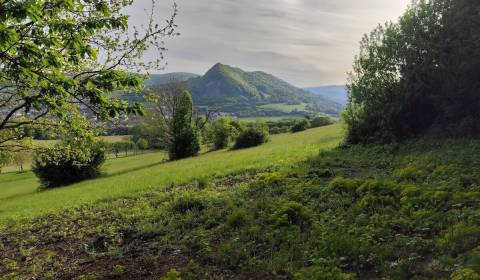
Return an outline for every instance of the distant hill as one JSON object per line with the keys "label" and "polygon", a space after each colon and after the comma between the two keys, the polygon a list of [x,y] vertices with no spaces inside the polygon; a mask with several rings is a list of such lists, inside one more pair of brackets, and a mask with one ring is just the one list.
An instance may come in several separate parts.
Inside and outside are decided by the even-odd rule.
{"label": "distant hill", "polygon": [[151,86],[169,83],[169,82],[176,81],[183,82],[193,78],[199,77],[199,75],[191,73],[183,72],[173,72],[175,73],[159,74],[151,74],[150,79],[145,81],[146,86]]}
{"label": "distant hill", "polygon": [[[296,87],[270,74],[261,71],[247,72],[239,68],[217,63],[203,76],[181,72],[165,74],[154,74],[145,82],[148,87],[154,87],[174,81],[183,82],[185,86],[192,94],[196,107],[200,112],[213,111],[239,117],[277,117],[302,116],[316,114],[325,114],[338,116],[343,107],[341,103]],[[122,94],[118,95],[123,99],[144,102],[142,95]]]}
{"label": "distant hill", "polygon": [[187,80],[185,85],[191,92],[196,104],[203,107],[212,106],[221,111],[234,114],[238,116],[272,116],[286,114],[300,114],[323,113],[333,115],[337,115],[342,108],[341,104],[298,88],[270,74],[261,71],[247,72],[241,69],[217,63],[203,76]]}
{"label": "distant hill", "polygon": [[341,104],[344,106],[347,104],[348,100],[347,91],[345,86],[343,85],[330,85],[332,86],[327,86],[315,87],[305,88],[305,90],[336,102]]}

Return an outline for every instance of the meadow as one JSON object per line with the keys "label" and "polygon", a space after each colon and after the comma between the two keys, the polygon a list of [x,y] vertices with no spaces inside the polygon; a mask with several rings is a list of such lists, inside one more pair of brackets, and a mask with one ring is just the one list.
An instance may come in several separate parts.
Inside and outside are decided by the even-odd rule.
{"label": "meadow", "polygon": [[[354,146],[331,149],[338,141],[342,133],[337,125],[298,134],[277,136],[265,146],[239,152],[220,151],[184,161],[180,164],[164,163],[128,173],[98,180],[52,192],[54,199],[73,202],[75,206],[30,220],[6,225],[0,231],[0,279],[154,279],[158,280],[239,279],[321,280],[398,279],[480,280],[480,158],[480,142],[476,140],[444,140],[420,139],[402,144]],[[80,204],[63,194],[85,198],[79,187],[95,194],[96,203]],[[167,181],[169,172],[178,177],[179,184],[153,188],[140,187]],[[114,191],[118,186],[126,195],[115,193],[116,199],[100,199],[106,189]],[[30,199],[21,199],[16,204],[29,208]],[[212,177],[202,179],[196,176],[199,170]],[[269,160],[264,162],[254,162],[255,157]],[[288,145],[294,146],[294,150],[285,150]],[[302,144],[311,147],[302,151]],[[314,154],[309,160],[298,161]],[[219,154],[230,159],[218,159]],[[280,150],[272,154],[272,148]]]}
{"label": "meadow", "polygon": [[303,160],[318,153],[322,149],[332,149],[338,145],[343,136],[341,124],[321,128],[313,129],[297,134],[285,134],[272,136],[268,143],[260,147],[236,151],[224,150],[205,153],[198,157],[172,162],[165,162],[165,153],[152,153],[131,157],[109,160],[105,166],[105,175],[101,178],[76,184],[66,187],[45,191],[38,192],[39,184],[31,172],[6,174],[0,175],[0,224],[21,219],[38,217],[44,214],[71,208],[85,204],[127,196],[142,191],[185,183],[197,179],[212,177],[220,177],[232,173],[246,170],[261,169],[278,166],[282,166]]}
{"label": "meadow", "polygon": [[266,109],[270,109],[286,113],[290,113],[294,111],[305,111],[307,106],[307,104],[306,103],[302,103],[297,105],[292,105],[284,103],[280,103],[278,104],[269,104],[258,106],[261,108]]}
{"label": "meadow", "polygon": [[[119,135],[117,136],[103,136],[99,137],[101,140],[106,142],[107,143],[112,143],[124,141],[128,141],[131,137],[127,135]],[[54,145],[59,141],[56,140],[33,140],[33,145],[36,147],[50,147]],[[9,165],[2,168],[2,173],[7,173],[16,172],[20,171],[20,167],[12,163],[12,164]],[[30,170],[31,168],[32,154],[31,156],[31,152],[25,159],[25,162],[23,166],[24,170]],[[113,157],[115,155],[108,155],[109,157]]]}

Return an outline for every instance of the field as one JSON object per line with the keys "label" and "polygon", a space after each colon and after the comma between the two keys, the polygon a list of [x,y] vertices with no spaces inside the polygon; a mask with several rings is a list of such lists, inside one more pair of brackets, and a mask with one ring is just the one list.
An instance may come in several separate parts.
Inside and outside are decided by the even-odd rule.
{"label": "field", "polygon": [[303,117],[299,116],[286,115],[284,116],[274,116],[266,117],[262,116],[256,117],[252,117],[238,118],[242,121],[247,122],[254,122],[258,120],[264,121],[267,122],[272,121],[272,122],[284,120],[289,119],[299,119]]}
{"label": "field", "polygon": [[19,174],[8,174],[0,175],[0,222],[4,223],[8,221],[37,217],[44,214],[78,206],[84,204],[131,195],[137,192],[179,184],[185,183],[195,179],[214,176],[221,177],[233,172],[238,172],[251,169],[259,169],[288,164],[302,160],[317,153],[321,149],[330,149],[338,145],[342,137],[342,129],[340,125],[309,130],[303,133],[272,136],[271,141],[263,146],[246,150],[234,151],[223,150],[204,154],[198,157],[174,162],[164,162],[165,158],[164,153],[156,153],[111,160],[105,166],[106,174],[103,178],[49,191],[37,192],[39,184],[30,172]]}
{"label": "field", "polygon": [[305,111],[306,109],[307,104],[304,103],[296,105],[290,105],[285,103],[281,103],[279,104],[270,104],[259,106],[260,108],[265,109],[270,109],[283,112],[286,113],[290,113],[294,111]]}
{"label": "field", "polygon": [[[337,125],[294,135],[280,135],[265,146],[239,152],[222,151],[175,163],[162,163],[127,173],[119,162],[109,162],[110,177],[38,195],[35,199],[29,195],[12,200],[15,204],[26,208],[28,213],[12,208],[18,215],[39,216],[35,219],[4,226],[0,233],[0,279],[182,279],[187,280],[210,279],[350,280],[359,279],[425,279],[480,280],[480,163],[480,140],[443,140],[421,139],[398,145],[356,146],[331,149],[340,140],[341,130]],[[43,200],[64,211],[55,211],[49,215],[36,215],[51,205],[43,204]],[[75,198],[85,202],[89,192],[94,203],[79,205]],[[140,167],[145,156],[141,156],[130,168]],[[173,182],[175,177],[178,184],[164,187],[153,187]],[[307,156],[316,154],[311,159],[299,162]],[[317,155],[318,148],[325,150]]]}

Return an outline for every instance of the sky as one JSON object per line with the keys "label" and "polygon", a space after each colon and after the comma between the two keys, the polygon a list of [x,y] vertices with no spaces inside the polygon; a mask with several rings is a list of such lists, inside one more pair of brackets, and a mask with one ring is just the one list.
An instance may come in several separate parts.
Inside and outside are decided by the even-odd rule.
{"label": "sky", "polygon": [[[296,86],[304,87],[346,83],[347,74],[359,49],[359,43],[363,35],[369,32],[379,24],[388,21],[396,21],[408,6],[411,0],[177,0],[179,12],[176,22],[180,35],[166,40],[167,51],[164,58],[168,64],[162,73],[177,72],[190,72],[202,75],[217,62],[238,67],[248,71],[265,71],[285,80]],[[131,17],[131,23],[137,25],[146,23],[146,10],[151,8],[151,0],[137,0],[127,12]],[[162,23],[172,11],[173,0],[158,0],[155,19]],[[153,56],[157,54],[153,52],[146,56]]]}

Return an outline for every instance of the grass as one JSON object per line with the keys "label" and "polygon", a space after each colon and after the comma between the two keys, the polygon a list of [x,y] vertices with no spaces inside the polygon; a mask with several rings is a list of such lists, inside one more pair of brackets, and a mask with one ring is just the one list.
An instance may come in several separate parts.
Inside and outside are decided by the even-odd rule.
{"label": "grass", "polygon": [[[290,165],[285,163],[270,169],[239,173],[216,179],[203,180],[169,188],[155,188],[137,195],[92,204],[4,227],[0,234],[0,279],[139,279],[263,279],[302,280],[404,279],[477,280],[480,276],[480,141],[463,139],[445,140],[420,139],[399,145],[355,146],[325,151],[308,160]],[[295,139],[282,135],[283,144],[292,144]],[[303,137],[322,134],[318,131]],[[280,143],[271,143],[280,150]],[[260,149],[251,149],[261,156]]]}
{"label": "grass", "polygon": [[[106,167],[107,175],[96,180],[88,181],[62,188],[41,192],[35,192],[37,184],[31,173],[0,175],[0,197],[4,197],[0,204],[0,223],[41,216],[41,215],[74,207],[84,204],[117,198],[133,194],[137,192],[188,182],[196,178],[216,176],[223,176],[230,173],[250,169],[256,169],[284,165],[302,160],[317,153],[321,149],[330,149],[338,145],[343,135],[341,125],[336,125],[310,130],[297,134],[287,134],[272,136],[271,141],[263,146],[250,149],[235,151],[224,150],[208,153],[198,157],[174,162],[163,163],[164,154],[150,154],[110,161]],[[8,187],[3,188],[6,182]]]}
{"label": "grass", "polygon": [[[113,143],[118,142],[125,141],[129,140],[132,137],[127,135],[125,136],[103,136],[99,138],[108,143]],[[34,140],[32,144],[36,147],[40,147],[44,148],[51,147],[57,143],[59,141],[55,140]],[[3,168],[2,169],[2,173],[6,173],[17,172],[21,169],[19,167],[12,164]],[[26,170],[31,170],[31,164],[32,158],[31,154],[29,158],[28,158],[23,166],[25,171]],[[1,193],[0,195],[0,200],[1,198]]]}
{"label": "grass", "polygon": [[251,117],[239,118],[239,120],[246,122],[254,122],[258,120],[259,120],[267,122],[271,121],[272,122],[280,121],[284,120],[297,119],[303,118],[302,116],[298,116],[287,115],[283,116],[267,116]]}
{"label": "grass", "polygon": [[296,110],[297,111],[302,111],[306,110],[306,108],[307,104],[304,103],[296,105],[290,105],[285,103],[281,103],[279,104],[268,104],[260,106],[258,107],[265,109],[269,109],[279,111],[286,113],[290,113]]}

